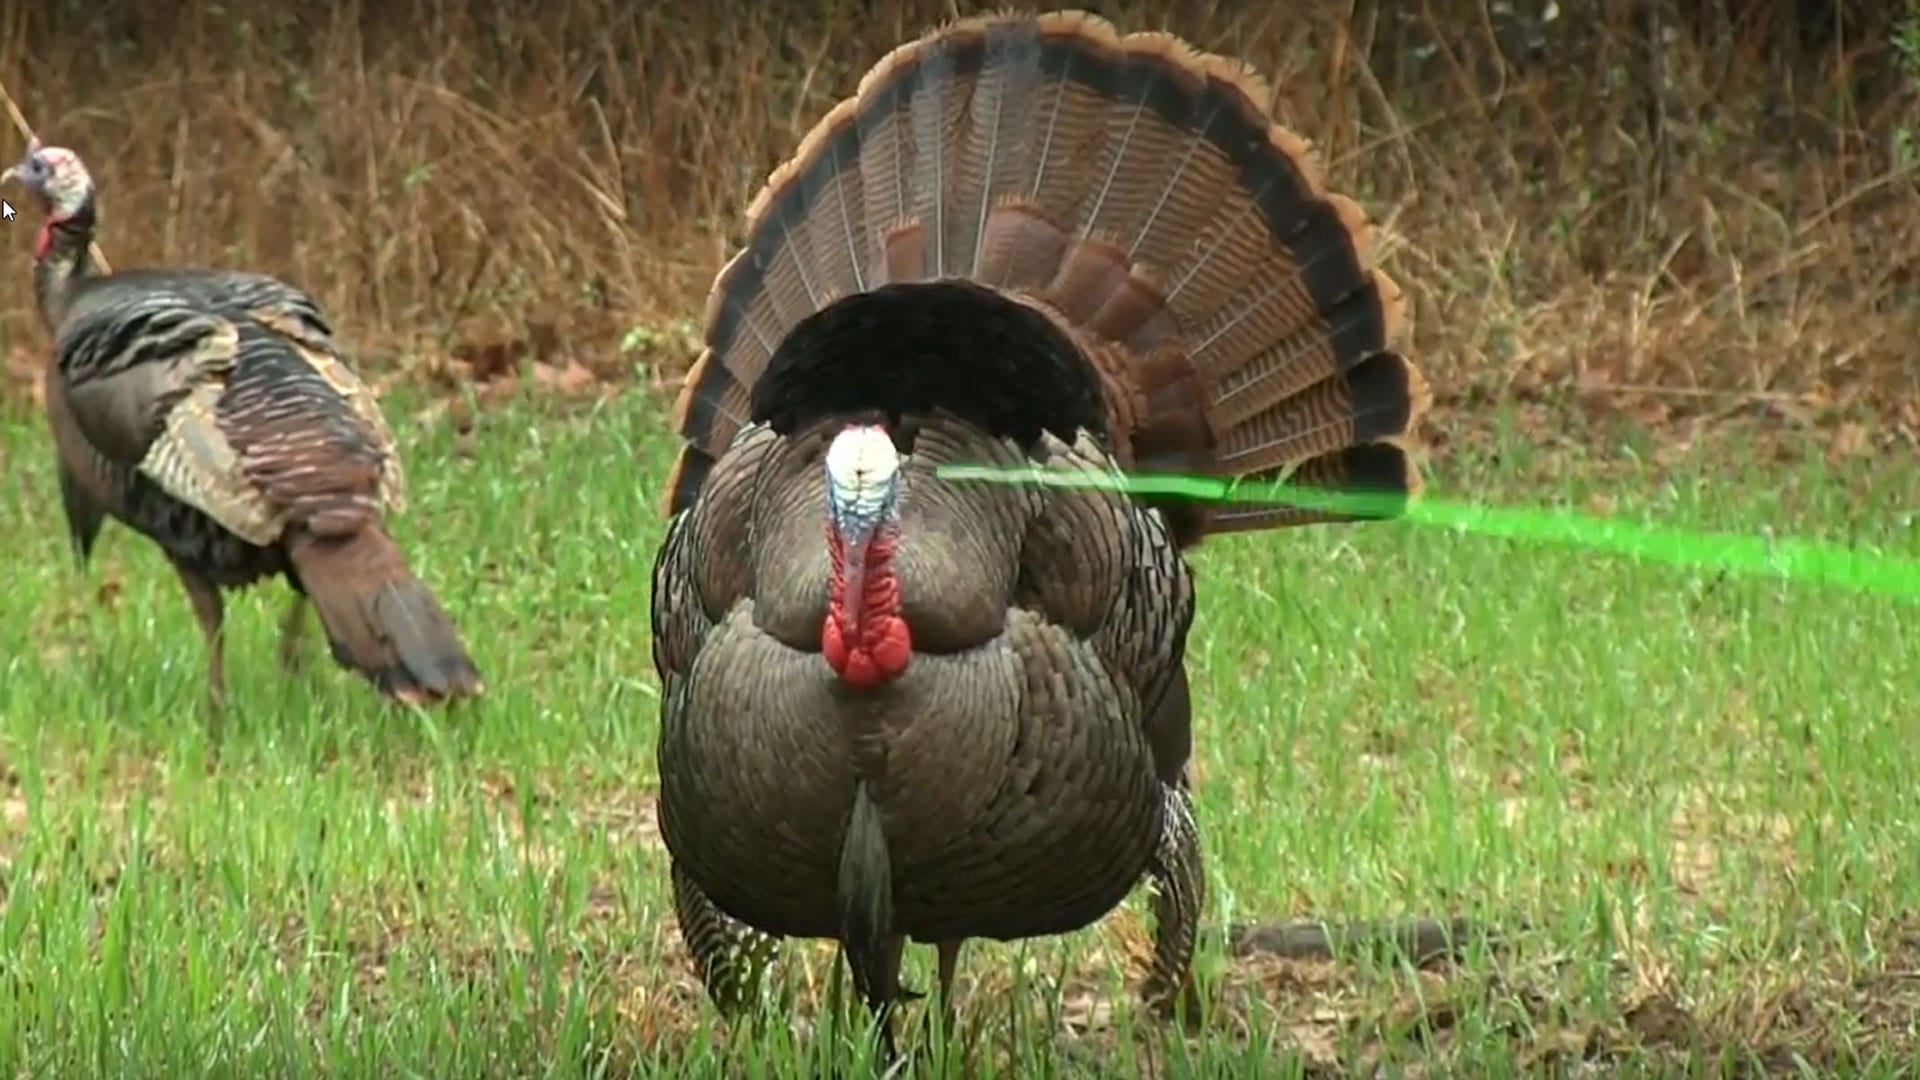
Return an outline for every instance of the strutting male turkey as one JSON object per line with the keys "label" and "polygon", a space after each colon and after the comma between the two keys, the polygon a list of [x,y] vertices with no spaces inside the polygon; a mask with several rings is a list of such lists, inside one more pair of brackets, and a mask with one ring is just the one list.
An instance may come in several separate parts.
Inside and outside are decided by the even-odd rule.
{"label": "strutting male turkey", "polygon": [[481,677],[440,604],[413,574],[383,527],[383,516],[404,508],[403,469],[373,392],[353,372],[313,298],[270,275],[199,269],[143,270],[101,274],[89,253],[97,219],[94,183],[77,154],[35,140],[22,161],[0,175],[30,188],[45,214],[34,247],[34,285],[41,318],[55,341],[44,384],[65,515],[75,555],[84,565],[106,517],[114,517],[158,543],[178,573],[206,639],[210,706],[217,717],[223,702],[222,592],[282,572],[296,593],[283,621],[281,656],[289,667],[296,665],[308,599],[317,611],[335,659],[395,698],[419,704],[482,693]]}
{"label": "strutting male turkey", "polygon": [[1324,189],[1303,141],[1269,122],[1259,78],[1162,33],[1120,36],[1108,22],[1082,12],[962,20],[891,52],[809,134],[749,207],[746,246],[718,275],[707,309],[704,353],[688,377],[676,415],[685,444],[669,487],[670,526],[653,577],[654,660],[663,681],[659,810],[679,924],[711,995],[725,1008],[741,1005],[780,936],[838,938],[860,991],[877,1009],[900,996],[899,963],[906,938],[937,944],[943,1000],[966,938],[1018,939],[1080,930],[1111,911],[1144,875],[1156,886],[1157,949],[1144,992],[1164,1005],[1186,987],[1204,881],[1187,783],[1192,714],[1183,654],[1195,601],[1182,549],[1211,534],[1350,519],[1288,505],[1141,501],[1110,491],[965,483],[935,476],[947,462],[1271,477],[1410,498],[1420,483],[1406,444],[1430,397],[1416,368],[1387,346],[1402,316],[1399,290],[1368,262],[1368,227],[1354,202]]}

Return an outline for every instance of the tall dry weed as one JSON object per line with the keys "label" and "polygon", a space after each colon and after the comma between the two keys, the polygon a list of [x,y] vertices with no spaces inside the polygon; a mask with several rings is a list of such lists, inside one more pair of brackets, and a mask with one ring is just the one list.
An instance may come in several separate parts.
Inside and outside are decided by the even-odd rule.
{"label": "tall dry weed", "polygon": [[[1387,253],[1415,303],[1415,347],[1442,386],[1463,394],[1542,393],[1574,386],[1661,412],[1782,399],[1839,412],[1874,403],[1898,423],[1913,399],[1920,222],[1920,51],[1902,53],[1903,25],[1920,45],[1917,5],[1799,0],[1750,3],[1327,0],[1272,5],[1126,0],[1098,7],[1125,27],[1169,29],[1208,49],[1236,54],[1274,75],[1276,114],[1317,141],[1337,183],[1355,189],[1390,229]],[[97,0],[11,7],[0,18],[0,76],[45,138],[79,149],[101,181],[105,249],[115,264],[229,264],[280,273],[313,289],[333,310],[368,364],[412,363],[513,338],[617,373],[629,331],[695,315],[712,274],[736,242],[739,212],[765,174],[888,47],[943,19],[989,6],[924,0],[666,5],[593,0],[164,4]],[[15,357],[40,354],[26,267],[28,228],[15,223],[13,272],[0,274],[0,332]]]}

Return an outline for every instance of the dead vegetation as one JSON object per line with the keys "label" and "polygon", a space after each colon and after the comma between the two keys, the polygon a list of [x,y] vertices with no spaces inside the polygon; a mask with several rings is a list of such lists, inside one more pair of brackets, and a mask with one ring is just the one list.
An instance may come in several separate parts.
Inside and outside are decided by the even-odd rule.
{"label": "dead vegetation", "polygon": [[[1275,73],[1275,114],[1315,139],[1337,183],[1357,190],[1391,230],[1386,256],[1415,301],[1414,347],[1454,403],[1551,398],[1650,423],[1747,415],[1837,430],[1863,448],[1920,434],[1910,343],[1920,336],[1920,19],[1910,6],[1815,0],[1705,4],[1343,0],[1256,9],[1183,0],[1132,0],[1100,8],[1128,27],[1161,27]],[[887,47],[977,3],[842,1],[804,11],[731,1],[678,7],[581,0],[480,5],[310,3],[169,8],[110,0],[19,9],[0,26],[0,76],[45,137],[81,149],[103,184],[105,248],[116,264],[236,263],[278,272],[312,287],[351,330],[369,367],[501,385],[529,377],[564,393],[612,382],[677,380],[707,282],[732,245],[744,201],[805,130]],[[42,347],[24,267],[0,278],[0,323],[17,383],[29,383]]]}

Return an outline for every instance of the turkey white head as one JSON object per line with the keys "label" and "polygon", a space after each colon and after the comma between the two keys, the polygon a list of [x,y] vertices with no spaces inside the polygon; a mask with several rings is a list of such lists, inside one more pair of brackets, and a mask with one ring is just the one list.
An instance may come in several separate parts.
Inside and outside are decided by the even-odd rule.
{"label": "turkey white head", "polygon": [[846,684],[863,690],[875,687],[903,673],[911,657],[911,634],[899,611],[898,585],[891,562],[898,536],[900,480],[900,459],[890,436],[882,426],[850,425],[834,437],[825,455],[827,503],[827,534],[832,572],[828,612],[822,626],[821,649],[824,659]]}
{"label": "turkey white head", "polygon": [[90,210],[93,199],[94,186],[86,167],[74,152],[63,147],[42,145],[36,137],[30,141],[24,159],[0,173],[0,182],[17,181],[30,190],[39,201],[46,218],[36,243],[35,256],[44,256],[50,243],[52,226],[79,216]]}

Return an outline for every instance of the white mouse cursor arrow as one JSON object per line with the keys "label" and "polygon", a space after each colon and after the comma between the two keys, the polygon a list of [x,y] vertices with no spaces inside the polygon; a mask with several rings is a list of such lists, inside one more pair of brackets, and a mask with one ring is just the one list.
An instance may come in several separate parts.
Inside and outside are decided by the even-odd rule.
{"label": "white mouse cursor arrow", "polygon": [[17,212],[13,206],[8,202],[4,200],[0,200],[0,220],[11,221],[16,217]]}

